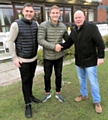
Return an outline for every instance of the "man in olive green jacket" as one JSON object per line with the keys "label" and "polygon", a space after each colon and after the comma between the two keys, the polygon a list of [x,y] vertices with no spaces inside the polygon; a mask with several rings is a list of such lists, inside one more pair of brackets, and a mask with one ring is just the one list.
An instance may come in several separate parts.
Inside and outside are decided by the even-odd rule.
{"label": "man in olive green jacket", "polygon": [[67,28],[63,23],[59,22],[60,12],[60,10],[58,6],[55,5],[51,7],[49,12],[50,20],[48,21],[46,21],[40,24],[38,32],[38,41],[39,45],[43,46],[43,50],[44,68],[44,76],[45,90],[45,94],[43,98],[42,97],[42,102],[44,102],[51,97],[50,88],[51,90],[51,76],[53,67],[54,67],[55,75],[56,93],[55,97],[60,101],[63,102],[64,100],[60,92],[61,88],[62,78],[62,67],[63,61],[64,51],[60,51],[61,48],[60,47],[59,43],[62,43],[63,39],[66,40],[67,40],[68,36]]}

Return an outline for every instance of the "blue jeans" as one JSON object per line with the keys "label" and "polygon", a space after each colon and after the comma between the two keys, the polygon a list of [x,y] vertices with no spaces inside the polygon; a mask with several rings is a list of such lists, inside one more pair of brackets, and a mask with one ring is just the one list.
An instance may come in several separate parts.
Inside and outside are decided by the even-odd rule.
{"label": "blue jeans", "polygon": [[88,96],[87,83],[86,76],[87,76],[90,83],[91,92],[93,100],[93,103],[97,103],[101,101],[99,90],[99,86],[97,76],[97,67],[95,66],[83,68],[76,66],[77,74],[79,79],[80,85],[80,92],[82,96]]}

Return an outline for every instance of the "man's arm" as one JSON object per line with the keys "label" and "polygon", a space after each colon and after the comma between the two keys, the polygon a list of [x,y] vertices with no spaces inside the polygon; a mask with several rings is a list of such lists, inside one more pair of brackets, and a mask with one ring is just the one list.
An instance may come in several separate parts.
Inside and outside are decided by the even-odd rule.
{"label": "man's arm", "polygon": [[43,46],[43,47],[48,49],[51,50],[55,50],[56,46],[56,45],[53,44],[48,42],[44,39],[46,39],[46,30],[42,25],[42,23],[39,27],[38,32],[38,41],[39,45]]}
{"label": "man's arm", "polygon": [[71,36],[73,35],[71,33],[67,40],[63,43],[61,43],[59,44],[63,47],[62,50],[64,50],[70,48],[74,42],[73,41]]}
{"label": "man's arm", "polygon": [[63,36],[63,38],[66,42],[68,39],[69,35],[67,30],[67,26],[66,29],[66,30]]}
{"label": "man's arm", "polygon": [[9,37],[8,35],[8,40],[9,50],[11,54],[13,59],[17,58],[16,52],[15,51],[15,47],[14,43],[18,34],[18,26],[16,22],[13,22],[10,28]]}
{"label": "man's arm", "polygon": [[94,28],[93,40],[95,41],[97,49],[97,54],[98,52],[97,57],[98,55],[97,64],[98,65],[102,65],[100,64],[104,63],[105,51],[104,53],[105,46],[101,35],[96,25]]}
{"label": "man's arm", "polygon": [[102,37],[97,27],[98,26],[94,26],[94,30],[93,39],[96,45],[97,51],[98,55],[97,53],[98,57],[98,58],[103,59],[105,55],[104,51],[105,47]]}
{"label": "man's arm", "polygon": [[15,41],[17,37],[18,33],[19,29],[18,31],[18,26],[16,22],[13,22],[10,28],[10,30],[8,38],[9,52],[11,53],[13,60],[14,64],[18,67],[20,67],[20,63],[22,63],[17,57],[15,47]]}

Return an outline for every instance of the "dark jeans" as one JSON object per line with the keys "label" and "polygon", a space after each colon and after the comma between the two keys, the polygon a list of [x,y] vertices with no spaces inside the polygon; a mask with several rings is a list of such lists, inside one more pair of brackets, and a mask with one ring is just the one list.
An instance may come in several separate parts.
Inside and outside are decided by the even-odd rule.
{"label": "dark jeans", "polygon": [[51,86],[51,77],[53,68],[54,66],[55,76],[55,80],[56,88],[56,92],[60,92],[62,79],[62,71],[63,57],[62,58],[55,60],[48,60],[44,59],[44,71],[45,75],[44,76],[45,90],[46,92],[50,92]]}
{"label": "dark jeans", "polygon": [[22,82],[22,89],[24,97],[25,103],[26,104],[32,102],[30,101],[30,97],[32,94],[32,90],[33,80],[35,72],[35,71],[37,64],[37,60],[34,61],[29,63],[22,63],[20,68],[19,68],[21,76]]}

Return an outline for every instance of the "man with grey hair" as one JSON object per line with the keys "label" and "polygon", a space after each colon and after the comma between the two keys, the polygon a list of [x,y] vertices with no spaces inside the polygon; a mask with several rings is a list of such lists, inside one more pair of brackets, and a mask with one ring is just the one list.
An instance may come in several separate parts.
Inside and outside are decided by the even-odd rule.
{"label": "man with grey hair", "polygon": [[75,24],[72,28],[71,33],[68,39],[65,43],[61,43],[62,47],[63,50],[69,48],[73,43],[75,46],[75,62],[77,73],[79,79],[80,85],[80,94],[79,96],[75,98],[75,102],[80,102],[80,101],[88,99],[88,95],[87,86],[86,76],[87,76],[90,83],[91,92],[93,100],[93,102],[95,106],[95,110],[97,113],[101,113],[102,112],[102,108],[101,103],[100,105],[101,99],[100,94],[98,81],[97,74],[97,65],[100,65],[105,61],[103,60],[104,56],[104,50],[105,48],[103,40],[101,35],[96,25],[92,23],[85,21],[85,17],[83,12],[80,10],[79,10],[74,13],[74,20]]}

